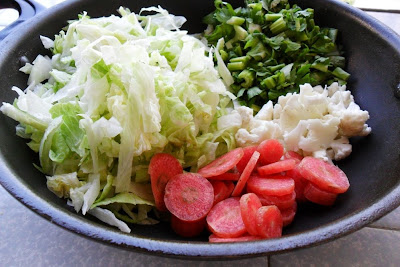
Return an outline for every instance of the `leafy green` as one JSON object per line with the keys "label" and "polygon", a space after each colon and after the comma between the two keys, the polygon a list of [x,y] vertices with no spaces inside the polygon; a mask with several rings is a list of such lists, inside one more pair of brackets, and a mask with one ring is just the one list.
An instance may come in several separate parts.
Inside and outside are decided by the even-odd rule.
{"label": "leafy green", "polygon": [[345,84],[348,78],[347,74],[341,71],[345,66],[345,59],[340,48],[336,43],[338,33],[337,29],[329,28],[323,28],[315,24],[314,17],[314,10],[310,8],[302,9],[296,5],[290,5],[287,0],[245,0],[245,6],[233,10],[230,4],[217,0],[215,3],[216,9],[204,18],[203,22],[208,24],[215,30],[205,32],[205,37],[211,45],[218,45],[219,56],[214,57],[219,69],[224,64],[231,73],[234,83],[229,85],[233,92],[239,99],[240,103],[249,106],[261,106],[269,100],[276,101],[279,96],[291,92],[298,92],[301,84],[310,83],[314,86],[320,84],[329,84],[335,81]]}

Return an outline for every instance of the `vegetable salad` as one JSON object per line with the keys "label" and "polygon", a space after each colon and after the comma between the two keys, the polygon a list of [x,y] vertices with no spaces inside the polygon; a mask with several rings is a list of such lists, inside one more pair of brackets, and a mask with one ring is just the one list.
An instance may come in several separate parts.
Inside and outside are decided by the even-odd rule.
{"label": "vegetable salad", "polygon": [[[184,171],[201,174],[209,166],[235,151],[243,151],[231,167],[216,175],[212,169],[212,178],[232,182],[216,185],[204,185],[215,193],[218,187],[226,188],[224,195],[240,196],[248,179],[253,182],[252,173],[268,152],[254,151],[266,140],[274,140],[274,146],[281,150],[275,162],[281,159],[285,150],[330,161],[348,156],[352,150],[347,137],[368,134],[371,130],[366,123],[368,112],[361,110],[343,84],[349,75],[343,70],[344,59],[335,42],[337,31],[333,29],[322,29],[315,25],[312,10],[289,6],[286,1],[248,1],[245,8],[233,9],[229,4],[215,0],[216,10],[203,20],[210,25],[202,37],[197,38],[180,29],[186,19],[169,13],[160,7],[144,8],[137,14],[121,7],[118,16],[91,18],[85,12],[52,39],[40,36],[43,46],[51,51],[52,57],[39,55],[19,70],[29,75],[27,89],[12,88],[18,95],[13,104],[3,103],[0,109],[3,113],[19,123],[16,128],[17,135],[29,140],[28,146],[39,154],[40,166],[36,166],[47,178],[47,187],[59,197],[68,199],[68,204],[84,215],[88,213],[124,232],[130,232],[129,224],[156,224],[163,216],[162,212],[170,210],[164,204],[164,191],[170,179]],[[280,201],[295,203],[294,181],[290,181],[291,186]],[[174,229],[186,224],[173,216],[171,222]],[[193,184],[204,184],[197,176],[182,174],[193,178]],[[321,83],[332,83],[328,89],[315,85]],[[285,161],[272,169],[280,170]],[[294,207],[290,212],[293,221],[295,211]],[[294,160],[289,160],[290,166],[294,169]],[[166,168],[171,175],[164,177]],[[275,37],[267,37],[266,33],[271,33]],[[272,196],[266,194],[262,201]],[[211,198],[207,203],[215,204]]]}

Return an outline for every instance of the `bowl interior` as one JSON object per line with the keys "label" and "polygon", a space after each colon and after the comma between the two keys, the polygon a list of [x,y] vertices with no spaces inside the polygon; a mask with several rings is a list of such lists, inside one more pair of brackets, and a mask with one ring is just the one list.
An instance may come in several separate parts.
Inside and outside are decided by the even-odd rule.
{"label": "bowl interior", "polygon": [[[128,247],[179,255],[201,255],[206,256],[255,254],[282,251],[331,239],[357,229],[387,212],[400,203],[399,175],[400,171],[399,153],[400,149],[400,101],[394,97],[393,91],[400,82],[400,44],[399,37],[376,21],[360,12],[341,3],[330,0],[299,0],[294,2],[303,7],[313,7],[316,11],[316,22],[321,25],[339,28],[339,39],[346,51],[347,69],[352,75],[348,86],[361,108],[369,111],[370,117],[368,123],[372,128],[372,134],[367,137],[352,139],[353,152],[349,158],[338,163],[348,176],[351,184],[350,190],[345,194],[340,196],[333,207],[328,208],[310,204],[300,205],[296,218],[293,224],[284,230],[285,239],[249,243],[247,246],[240,244],[221,246],[204,243],[208,239],[206,234],[190,241],[177,237],[165,223],[154,226],[134,226],[130,235],[123,234],[89,216],[84,217],[75,213],[73,209],[47,189],[44,176],[33,167],[32,162],[38,164],[38,156],[27,147],[24,140],[15,136],[15,122],[1,114],[0,119],[1,182],[5,188],[27,205],[46,217],[71,230],[102,240]],[[85,10],[92,17],[114,14],[119,6],[126,6],[136,12],[142,7],[160,4],[172,14],[185,16],[188,20],[184,27],[191,33],[201,32],[206,26],[201,23],[201,18],[213,10],[213,1],[188,1],[182,0],[160,1],[151,0],[125,1],[121,0],[107,1],[85,0],[65,3],[43,13],[7,38],[2,44],[0,52],[0,101],[12,102],[16,95],[10,91],[13,84],[21,88],[26,88],[27,76],[17,70],[21,67],[20,57],[25,56],[31,61],[39,54],[49,54],[42,46],[38,35],[53,37],[65,25],[67,20],[74,19]],[[235,6],[239,6],[243,1],[230,1]]]}

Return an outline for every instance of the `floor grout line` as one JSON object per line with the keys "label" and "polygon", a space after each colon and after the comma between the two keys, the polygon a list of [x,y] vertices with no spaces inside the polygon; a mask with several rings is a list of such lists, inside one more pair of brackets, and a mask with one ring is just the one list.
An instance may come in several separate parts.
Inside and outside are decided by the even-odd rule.
{"label": "floor grout line", "polygon": [[368,225],[370,226],[366,226],[366,228],[378,229],[380,230],[395,231],[400,232],[400,229],[395,229],[387,227],[378,226]]}

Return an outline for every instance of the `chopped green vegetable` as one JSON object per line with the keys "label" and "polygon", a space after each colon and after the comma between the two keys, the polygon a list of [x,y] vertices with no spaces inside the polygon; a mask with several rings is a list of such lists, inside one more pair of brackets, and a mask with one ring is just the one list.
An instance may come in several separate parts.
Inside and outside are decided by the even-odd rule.
{"label": "chopped green vegetable", "polygon": [[[329,28],[323,28],[315,24],[314,17],[314,10],[310,8],[302,9],[296,5],[290,5],[287,0],[245,0],[245,6],[235,9],[229,3],[216,0],[215,5],[216,9],[204,18],[203,22],[212,26],[214,30],[204,34],[210,44],[215,46],[219,40],[224,40],[218,48],[219,54],[230,72],[234,82],[230,87],[239,99],[240,104],[251,106],[261,106],[269,100],[275,101],[280,95],[284,95],[289,92],[298,92],[300,84],[309,83],[313,85],[328,84],[337,81],[344,84],[348,78],[347,73],[342,71],[345,66],[345,59],[342,52],[336,42],[338,34],[337,29]],[[262,91],[255,94],[247,91],[255,87]],[[220,69],[221,62],[216,62]]]}

